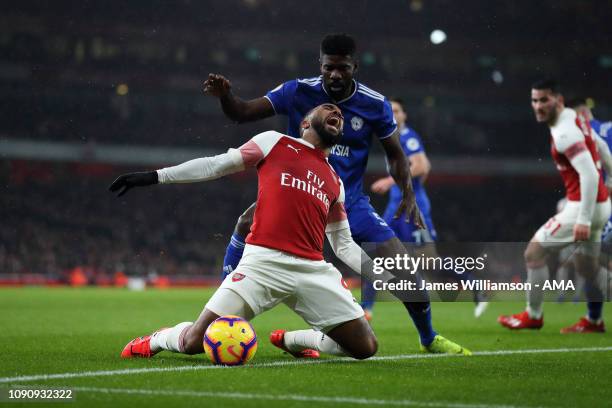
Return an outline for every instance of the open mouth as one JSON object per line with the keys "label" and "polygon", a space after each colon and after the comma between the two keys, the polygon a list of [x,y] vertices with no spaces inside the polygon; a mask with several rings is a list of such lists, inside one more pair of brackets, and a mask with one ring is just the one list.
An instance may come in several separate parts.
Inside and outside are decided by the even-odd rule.
{"label": "open mouth", "polygon": [[342,126],[342,123],[343,119],[340,114],[333,112],[326,117],[325,124],[339,131]]}
{"label": "open mouth", "polygon": [[331,115],[327,120],[327,124],[334,127],[338,128],[340,123],[340,118],[334,115]]}

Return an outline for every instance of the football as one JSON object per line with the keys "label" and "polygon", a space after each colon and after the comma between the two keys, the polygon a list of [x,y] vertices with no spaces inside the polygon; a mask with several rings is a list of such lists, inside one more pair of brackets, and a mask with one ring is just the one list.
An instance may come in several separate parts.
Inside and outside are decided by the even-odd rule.
{"label": "football", "polygon": [[205,333],[203,341],[205,352],[208,357],[214,364],[230,366],[243,365],[253,358],[257,349],[257,337],[253,328],[249,322],[238,316],[224,316],[217,319],[211,323]]}

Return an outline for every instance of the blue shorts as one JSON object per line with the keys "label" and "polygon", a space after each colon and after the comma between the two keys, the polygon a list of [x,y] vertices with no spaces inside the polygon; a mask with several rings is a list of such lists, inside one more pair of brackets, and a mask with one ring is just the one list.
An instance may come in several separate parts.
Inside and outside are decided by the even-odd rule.
{"label": "blue shorts", "polygon": [[437,239],[437,233],[435,229],[430,212],[422,213],[426,228],[426,230],[418,229],[413,222],[406,222],[404,214],[396,219],[393,219],[397,206],[388,206],[385,212],[384,217],[385,220],[395,233],[398,238],[403,242],[418,243],[416,244],[431,242],[435,242]]}
{"label": "blue shorts", "polygon": [[393,220],[393,216],[386,220],[389,225],[395,233],[398,238],[403,242],[407,242],[419,244],[430,242],[435,242],[437,239],[437,234],[430,216],[423,215],[424,221],[427,228],[424,230],[417,228],[413,222],[406,222],[405,215]]}
{"label": "blue shorts", "polygon": [[601,240],[604,243],[612,243],[612,218],[610,218],[606,224],[603,230]]}
{"label": "blue shorts", "polygon": [[353,239],[357,244],[368,242],[382,243],[396,236],[394,232],[383,218],[379,216],[371,205],[367,196],[362,196],[346,207],[347,215]]}

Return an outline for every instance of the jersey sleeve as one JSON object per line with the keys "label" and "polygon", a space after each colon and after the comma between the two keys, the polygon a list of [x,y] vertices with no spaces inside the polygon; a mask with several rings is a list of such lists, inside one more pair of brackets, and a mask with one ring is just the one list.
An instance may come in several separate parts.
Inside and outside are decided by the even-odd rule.
{"label": "jersey sleeve", "polygon": [[340,183],[340,193],[339,197],[330,208],[327,221],[326,232],[330,232],[342,229],[349,228],[348,219],[344,205],[345,197],[345,193],[342,181]]}
{"label": "jersey sleeve", "polygon": [[176,166],[161,169],[157,170],[159,184],[184,183],[189,183],[212,180],[240,171],[244,170],[244,164],[239,149],[229,149],[227,153],[211,157],[205,157],[191,160]]}
{"label": "jersey sleeve", "polygon": [[374,118],[373,127],[375,132],[379,139],[384,139],[390,137],[394,133],[397,128],[397,124],[394,118],[391,105],[389,101],[385,98],[383,102],[382,108],[378,115]]}
{"label": "jersey sleeve", "polygon": [[274,131],[266,131],[255,136],[250,140],[241,146],[238,149],[241,154],[243,162],[245,167],[256,167],[270,152],[283,135]]}
{"label": "jersey sleeve", "polygon": [[557,151],[565,155],[570,161],[577,155],[585,151],[588,151],[584,136],[576,124],[567,125],[553,131],[552,130],[553,142]]}
{"label": "jersey sleeve", "polygon": [[408,157],[415,154],[420,153],[424,153],[425,151],[422,141],[419,135],[414,131],[410,130],[408,137],[404,140],[403,144],[403,148],[405,153]]}
{"label": "jersey sleeve", "polygon": [[271,103],[273,107],[276,114],[288,115],[290,111],[297,88],[298,84],[298,80],[292,80],[281,84],[272,90],[268,92],[265,96]]}

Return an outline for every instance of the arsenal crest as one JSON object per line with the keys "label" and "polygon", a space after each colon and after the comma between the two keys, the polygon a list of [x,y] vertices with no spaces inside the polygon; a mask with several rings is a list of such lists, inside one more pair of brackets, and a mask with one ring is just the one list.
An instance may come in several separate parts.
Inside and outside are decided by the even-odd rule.
{"label": "arsenal crest", "polygon": [[245,275],[240,273],[234,273],[232,277],[232,282],[236,282],[241,280],[244,279]]}

